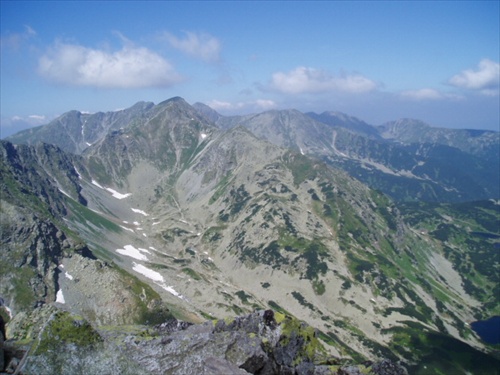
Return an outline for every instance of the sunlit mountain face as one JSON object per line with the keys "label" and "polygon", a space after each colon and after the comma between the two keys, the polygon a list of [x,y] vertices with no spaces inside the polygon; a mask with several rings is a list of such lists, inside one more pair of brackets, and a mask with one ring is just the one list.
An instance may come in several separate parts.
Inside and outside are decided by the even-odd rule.
{"label": "sunlit mountain face", "polygon": [[[383,358],[419,374],[432,367],[438,373],[451,368],[454,373],[496,373],[495,347],[481,340],[469,324],[499,314],[498,246],[500,238],[499,132],[439,129],[415,120],[399,120],[376,127],[341,112],[303,113],[297,110],[271,110],[252,115],[223,116],[204,104],[190,105],[178,96],[157,104],[142,102],[122,111],[90,114],[70,111],[46,125],[16,134],[1,142],[1,225],[0,309],[12,347],[31,345],[26,366],[31,372],[60,368],[71,374],[72,363],[82,363],[95,355],[100,371],[123,360],[120,371],[155,373],[158,362],[175,371],[175,365],[153,354],[163,344],[162,355],[185,352],[175,346],[185,328],[190,337],[226,337],[232,335],[253,341],[271,361],[251,362],[231,354],[236,341],[208,349],[211,365],[254,373],[300,372],[307,362],[333,375],[349,364],[363,365],[362,371],[375,374]],[[67,356],[55,354],[68,347],[80,349]],[[193,344],[193,358],[202,353],[199,340]],[[293,361],[282,360],[293,351]],[[193,371],[204,371],[193,361]],[[111,353],[130,353],[117,357]]]}

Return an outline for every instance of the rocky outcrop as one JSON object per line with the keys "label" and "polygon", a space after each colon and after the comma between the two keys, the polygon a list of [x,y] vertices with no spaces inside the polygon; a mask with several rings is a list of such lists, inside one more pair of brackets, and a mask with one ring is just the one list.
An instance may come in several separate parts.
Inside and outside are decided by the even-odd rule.
{"label": "rocky outcrop", "polygon": [[386,375],[404,375],[408,372],[400,365],[387,360],[373,364],[355,365],[343,364],[341,360],[327,355],[313,328],[296,319],[277,312],[266,310],[235,318],[211,321],[195,325],[173,320],[136,333],[96,329],[80,318],[63,312],[53,312],[38,340],[32,347],[32,353],[21,371],[25,373],[49,373],[72,374],[78,369],[86,373],[131,374],[204,374],[208,375],[231,374],[247,374],[270,375],[280,374],[301,375],[352,375],[363,374]]}

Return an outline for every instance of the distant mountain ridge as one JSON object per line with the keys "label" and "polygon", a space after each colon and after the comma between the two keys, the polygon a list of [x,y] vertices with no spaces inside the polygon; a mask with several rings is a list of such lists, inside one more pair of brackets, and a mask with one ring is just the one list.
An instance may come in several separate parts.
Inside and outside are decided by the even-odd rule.
{"label": "distant mountain ridge", "polygon": [[256,135],[280,146],[294,149],[302,153],[315,156],[335,166],[346,170],[350,175],[400,201],[409,201],[416,200],[457,202],[493,198],[497,199],[500,195],[500,176],[497,172],[500,168],[500,133],[491,131],[476,131],[433,128],[417,120],[401,120],[378,127],[371,126],[358,119],[339,113],[325,112],[320,115],[309,113],[305,115],[296,110],[273,110],[254,115],[224,117],[220,115],[211,117],[217,119],[216,124],[224,130],[237,125],[245,126]]}
{"label": "distant mountain ridge", "polygon": [[[374,127],[357,118],[338,112],[309,113],[304,114],[296,110],[272,110],[252,115],[236,116],[223,116],[205,104],[199,103],[190,106],[181,98],[173,98],[156,105],[146,102],[140,102],[129,108],[121,111],[88,115],[75,111],[70,111],[47,125],[18,133],[8,138],[11,142],[33,144],[40,142],[54,143],[67,152],[81,154],[107,137],[112,137],[129,128],[139,129],[146,124],[151,128],[154,117],[159,115],[166,104],[176,101],[189,106],[190,118],[214,129],[226,130],[236,126],[244,126],[254,134],[279,146],[317,157],[335,166],[343,169],[359,180],[399,201],[412,201],[416,200],[458,202],[494,198],[500,198],[500,177],[497,172],[500,168],[500,133],[491,131],[434,128],[418,120],[402,119]],[[138,153],[145,153],[150,148],[146,135],[136,149]],[[171,141],[165,140],[164,148]]]}
{"label": "distant mountain ridge", "polygon": [[111,131],[126,127],[135,121],[147,115],[148,111],[155,105],[149,102],[139,102],[129,108],[124,110],[103,113],[99,112],[91,114],[81,112],[74,110],[66,113],[53,120],[49,124],[40,126],[25,130],[10,136],[6,139],[14,143],[19,143],[34,144],[38,142],[42,142],[55,144],[65,151],[70,153],[79,154],[91,145],[99,140]]}
{"label": "distant mountain ridge", "polygon": [[[479,156],[484,156],[498,159],[500,150],[499,149],[498,132],[485,130],[435,128],[419,120],[407,119],[400,119],[400,120],[389,122],[376,127],[379,133],[384,139],[393,140],[398,142],[407,144],[418,143],[424,143],[437,144],[457,148],[464,152]],[[492,152],[491,156],[487,155]]]}

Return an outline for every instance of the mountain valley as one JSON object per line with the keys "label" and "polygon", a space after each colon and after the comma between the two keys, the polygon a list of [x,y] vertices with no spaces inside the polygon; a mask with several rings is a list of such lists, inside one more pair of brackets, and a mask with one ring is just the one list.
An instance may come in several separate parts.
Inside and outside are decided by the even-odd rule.
{"label": "mountain valley", "polygon": [[[27,369],[54,368],[56,361],[44,360],[41,345],[49,322],[67,319],[60,312],[73,314],[79,325],[98,332],[100,338],[91,333],[89,341],[104,340],[109,347],[124,333],[146,340],[148,330],[173,318],[192,323],[220,322],[266,310],[308,323],[328,354],[348,364],[383,360],[400,361],[413,373],[475,373],[496,374],[500,360],[498,345],[485,344],[468,324],[500,313],[500,282],[498,248],[500,241],[500,138],[498,132],[437,129],[413,120],[401,120],[376,127],[352,117],[334,112],[304,114],[295,110],[272,111],[246,116],[223,116],[201,103],[190,105],[178,96],[158,104],[142,102],[119,112],[88,114],[72,111],[42,127],[26,130],[1,141],[1,204],[0,309],[7,328],[6,336],[26,351]],[[330,373],[340,373],[340,367],[330,367]]]}

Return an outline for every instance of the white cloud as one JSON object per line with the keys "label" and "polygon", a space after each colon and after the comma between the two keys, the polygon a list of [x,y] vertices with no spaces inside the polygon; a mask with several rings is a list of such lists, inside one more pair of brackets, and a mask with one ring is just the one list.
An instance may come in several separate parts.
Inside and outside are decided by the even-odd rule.
{"label": "white cloud", "polygon": [[246,111],[244,112],[253,111],[258,111],[267,110],[277,107],[276,103],[272,100],[264,99],[256,99],[258,100],[239,102],[233,103],[225,101],[213,100],[208,102],[207,105],[213,109],[217,111],[224,111],[228,112],[239,111]]}
{"label": "white cloud", "polygon": [[428,88],[422,88],[424,89],[410,90],[404,91],[398,94],[403,98],[417,101],[432,100],[441,100],[445,99],[456,100],[461,100],[465,98],[460,95],[448,93],[444,93],[434,89]]}
{"label": "white cloud", "polygon": [[29,115],[28,118],[37,121],[45,121],[46,117],[45,115]]}
{"label": "white cloud", "polygon": [[208,106],[217,111],[220,110],[232,110],[237,108],[232,103],[224,101],[220,101],[215,99],[207,103]]}
{"label": "white cloud", "polygon": [[477,70],[469,69],[465,70],[458,74],[450,78],[449,83],[454,86],[473,90],[477,90],[486,95],[498,95],[500,78],[500,64],[488,59],[484,59],[479,62]]}
{"label": "white cloud", "polygon": [[274,101],[270,100],[263,99],[259,99],[254,102],[255,106],[265,110],[269,109],[274,108],[276,107],[276,103]]}
{"label": "white cloud", "polygon": [[155,87],[165,87],[173,85],[181,80],[180,76],[166,59],[147,48],[128,45],[117,51],[113,52],[89,48],[73,44],[57,43],[39,59],[38,70],[41,75],[52,81],[77,86],[92,86],[102,88],[132,88]]}
{"label": "white cloud", "polygon": [[323,70],[301,66],[287,73],[279,72],[274,73],[268,88],[272,90],[278,91],[289,94],[310,93],[316,93],[332,91],[336,91],[352,93],[361,93],[375,90],[377,86],[375,82],[359,74],[334,76]]}
{"label": "white cloud", "polygon": [[43,125],[49,122],[55,117],[51,116],[38,115],[34,115],[22,116],[16,115],[9,117],[0,117],[0,137],[3,138],[16,133],[16,132],[30,128],[36,126]]}
{"label": "white cloud", "polygon": [[439,100],[444,98],[444,96],[438,91],[434,89],[426,88],[422,89],[405,91],[401,93],[402,97],[414,100]]}
{"label": "white cloud", "polygon": [[163,33],[163,38],[173,47],[189,55],[207,62],[216,62],[220,60],[221,42],[215,37],[206,33],[196,33],[188,31],[184,31],[185,37],[183,38],[179,38],[172,34],[167,32]]}
{"label": "white cloud", "polygon": [[15,115],[10,118],[11,122],[25,122],[29,123],[33,125],[39,125],[45,123],[47,120],[47,116],[43,115],[39,115],[33,114],[34,115],[29,115],[26,117]]}
{"label": "white cloud", "polygon": [[0,44],[2,48],[6,47],[16,49],[20,48],[23,43],[29,39],[37,35],[36,31],[28,25],[24,25],[25,31],[20,33],[15,33],[4,35],[0,38]]}

